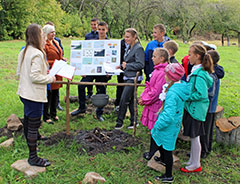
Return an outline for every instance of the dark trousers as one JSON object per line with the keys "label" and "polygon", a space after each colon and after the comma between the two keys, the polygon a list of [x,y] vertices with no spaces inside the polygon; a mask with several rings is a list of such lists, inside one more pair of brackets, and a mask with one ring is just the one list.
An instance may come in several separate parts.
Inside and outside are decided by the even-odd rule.
{"label": "dark trousers", "polygon": [[162,145],[159,147],[156,143],[152,137],[151,138],[150,149],[149,154],[150,152],[150,156],[153,156],[158,149],[161,155],[161,160],[163,160],[163,161],[166,165],[166,169],[165,173],[166,177],[172,177],[172,172],[173,162],[173,158],[172,151],[168,151],[164,149]]}
{"label": "dark trousers", "polygon": [[[88,86],[86,85],[78,85],[78,91],[79,105],[79,109],[85,110],[86,108],[86,104],[85,93],[86,95],[85,88]],[[101,76],[86,76],[81,79],[81,82],[93,82],[94,79],[95,81],[96,82],[107,82],[110,78],[111,77]],[[106,86],[96,86],[97,90],[97,94],[106,94]],[[101,116],[103,113],[103,108],[97,108],[96,111],[97,116]]]}
{"label": "dark trousers", "polygon": [[[132,123],[134,120],[134,86],[124,86],[124,88],[121,97],[119,105],[119,110],[117,120],[117,122],[122,123],[124,119],[126,114],[127,108],[129,105],[129,110],[131,115],[130,120]],[[126,83],[134,83],[134,80],[129,79],[124,81]]]}
{"label": "dark trousers", "polygon": [[[115,103],[114,101],[115,106],[119,106],[121,97],[124,87],[125,86],[117,86],[116,97]],[[119,73],[121,74],[117,76],[117,79],[118,83],[123,83],[124,82],[123,77],[124,76],[123,73]]]}
{"label": "dark trousers", "polygon": [[[52,117],[56,117],[57,115],[57,109],[56,111],[58,101],[59,93],[59,89],[55,89],[57,90],[48,90],[48,102],[46,103],[44,103],[43,120],[45,121],[51,118]],[[50,112],[49,114],[49,110],[50,108]]]}
{"label": "dark trousers", "polygon": [[210,153],[212,149],[213,133],[214,122],[214,118],[215,114],[213,113],[207,113],[206,120],[204,123],[204,125],[205,135],[201,136],[200,135],[200,140],[202,149],[202,153]]}
{"label": "dark trousers", "polygon": [[93,94],[93,86],[89,85],[87,87],[87,92],[88,96],[92,96]]}

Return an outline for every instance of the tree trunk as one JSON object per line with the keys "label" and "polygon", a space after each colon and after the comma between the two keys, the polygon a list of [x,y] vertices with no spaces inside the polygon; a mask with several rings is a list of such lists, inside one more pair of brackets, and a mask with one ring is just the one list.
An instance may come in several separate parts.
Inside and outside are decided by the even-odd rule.
{"label": "tree trunk", "polygon": [[230,46],[230,39],[228,34],[227,37],[227,45]]}
{"label": "tree trunk", "polygon": [[224,46],[224,34],[222,34],[222,46]]}
{"label": "tree trunk", "polygon": [[238,47],[240,47],[240,32],[238,32]]}
{"label": "tree trunk", "polygon": [[188,40],[191,38],[192,34],[193,31],[197,24],[198,23],[194,23],[194,24],[190,30],[188,32]]}

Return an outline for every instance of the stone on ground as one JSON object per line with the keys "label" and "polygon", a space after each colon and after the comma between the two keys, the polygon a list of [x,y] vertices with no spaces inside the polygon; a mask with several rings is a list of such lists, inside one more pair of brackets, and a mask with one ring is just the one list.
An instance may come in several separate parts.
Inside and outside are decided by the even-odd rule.
{"label": "stone on ground", "polygon": [[28,163],[27,159],[23,159],[25,160],[19,160],[15,162],[11,165],[12,168],[17,170],[18,171],[22,172],[24,175],[30,178],[32,178],[38,175],[38,173],[41,173],[46,171],[46,168],[44,167],[32,166]]}
{"label": "stone on ground", "polygon": [[8,119],[7,122],[7,129],[11,130],[12,131],[16,131],[22,128],[23,125],[22,124],[18,117],[17,118],[16,114],[11,114]]}
{"label": "stone on ground", "polygon": [[[147,166],[157,171],[163,172],[164,174],[165,170],[165,166],[162,165],[158,163],[154,160],[154,156],[159,156],[158,157],[160,156],[160,154],[158,150],[153,157],[152,158],[152,159],[148,161]],[[180,168],[180,162],[178,157],[177,156],[173,154],[173,168],[177,170]]]}
{"label": "stone on ground", "polygon": [[0,147],[5,147],[5,148],[9,147],[13,145],[14,140],[15,139],[11,138],[5,141],[0,144]]}
{"label": "stone on ground", "polygon": [[95,172],[88,172],[85,176],[85,178],[83,180],[84,183],[89,184],[97,184],[98,182],[98,181],[102,183],[104,183],[106,180],[101,176],[97,173]]}

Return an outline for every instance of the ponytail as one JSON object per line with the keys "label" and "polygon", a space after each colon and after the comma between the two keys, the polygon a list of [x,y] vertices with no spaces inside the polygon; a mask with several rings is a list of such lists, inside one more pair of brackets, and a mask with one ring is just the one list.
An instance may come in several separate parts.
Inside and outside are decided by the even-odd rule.
{"label": "ponytail", "polygon": [[203,58],[202,65],[203,69],[209,73],[213,73],[214,72],[213,67],[213,62],[212,58],[210,54],[206,53],[204,57]]}
{"label": "ponytail", "polygon": [[[165,93],[167,93],[169,89],[175,82],[173,81],[171,81],[167,87],[165,91]],[[157,114],[160,114],[164,107],[165,101],[166,100],[164,100],[160,109],[159,110]]]}

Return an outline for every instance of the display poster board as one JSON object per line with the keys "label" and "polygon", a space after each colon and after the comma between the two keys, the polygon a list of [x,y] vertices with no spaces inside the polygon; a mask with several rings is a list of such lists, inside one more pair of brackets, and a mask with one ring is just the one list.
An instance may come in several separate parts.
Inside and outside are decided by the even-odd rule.
{"label": "display poster board", "polygon": [[[72,40],[71,43],[71,49],[70,64],[76,68],[74,75],[106,75],[107,73],[113,75],[118,75],[120,70],[116,70],[115,68],[120,65],[120,54],[121,56],[120,49],[120,41],[122,40]],[[108,70],[112,70],[109,73]]]}

